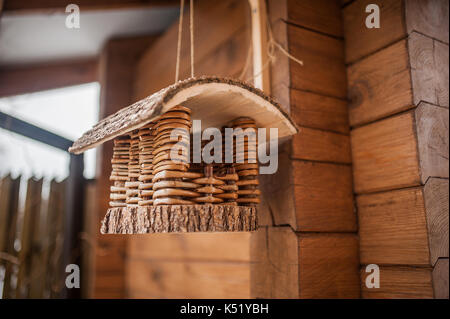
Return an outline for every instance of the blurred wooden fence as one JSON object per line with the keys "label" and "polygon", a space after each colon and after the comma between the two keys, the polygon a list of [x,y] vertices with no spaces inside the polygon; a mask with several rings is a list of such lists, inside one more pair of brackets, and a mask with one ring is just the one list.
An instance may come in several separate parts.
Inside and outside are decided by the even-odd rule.
{"label": "blurred wooden fence", "polygon": [[9,175],[0,179],[0,282],[3,282],[2,298],[58,298],[65,287],[65,274],[62,262],[62,253],[64,233],[64,212],[66,181],[59,182],[51,181],[48,196],[43,197],[43,180],[31,178],[26,181],[26,193],[24,205],[19,205],[19,195],[21,183],[20,177],[13,179]]}

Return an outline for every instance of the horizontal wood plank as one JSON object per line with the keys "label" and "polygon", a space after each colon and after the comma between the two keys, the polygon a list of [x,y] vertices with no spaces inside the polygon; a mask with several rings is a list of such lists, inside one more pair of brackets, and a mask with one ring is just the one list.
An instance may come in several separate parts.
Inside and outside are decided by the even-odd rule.
{"label": "horizontal wood plank", "polygon": [[430,265],[427,227],[422,187],[365,195],[356,196],[358,212],[361,264],[393,265]]}
{"label": "horizontal wood plank", "polygon": [[358,239],[356,235],[350,234],[300,234],[298,243],[299,255],[299,280],[300,298],[360,298],[360,285],[358,273],[359,266],[358,249]]}
{"label": "horizontal wood plank", "polygon": [[328,131],[332,131],[345,134],[349,134],[348,109],[346,100],[334,98],[313,93],[294,89],[290,90],[291,111],[291,115],[295,122],[300,126],[325,130]]}
{"label": "horizontal wood plank", "polygon": [[208,233],[176,234],[133,235],[128,241],[128,248],[127,253],[130,258],[142,258],[154,260],[166,260],[221,261],[233,261],[248,262],[250,258],[249,243],[250,233]]}
{"label": "horizontal wood plank", "polygon": [[435,265],[439,257],[449,257],[449,183],[448,179],[430,178],[424,187],[424,198],[425,202],[427,223],[429,240],[431,265]]}
{"label": "horizontal wood plank", "polygon": [[356,216],[353,209],[352,179],[351,178],[352,170],[350,166],[324,163],[319,163],[300,161],[293,161],[293,167],[295,199],[296,230],[302,231],[329,232],[356,231]]}
{"label": "horizontal wood plank", "polygon": [[26,66],[6,67],[0,69],[0,97],[23,94],[52,89],[98,81],[97,66],[97,61],[92,59],[87,60],[71,61],[48,64],[43,64]]}
{"label": "horizontal wood plank", "polygon": [[367,28],[365,23],[367,15],[371,14],[366,12],[366,6],[375,2],[368,0],[356,0],[343,9],[343,19],[345,39],[346,63],[352,63],[393,43],[406,36],[406,31],[403,14],[402,1],[396,0],[385,0],[376,4],[380,6],[380,28]]}
{"label": "horizontal wood plank", "polygon": [[[293,179],[293,172],[292,161],[289,154],[289,151],[284,148],[278,153],[278,170],[273,174],[259,175],[259,182],[263,200],[258,209],[258,215],[263,217],[263,225],[290,225],[293,229],[297,230],[298,225],[295,210],[295,193]],[[290,146],[289,143],[285,143],[286,146]],[[261,219],[257,222],[261,224]]]}
{"label": "horizontal wood plank", "polygon": [[408,58],[407,42],[404,40],[394,44],[348,67],[347,72],[349,87],[349,115],[350,125],[353,126],[364,124],[408,109],[413,107],[411,79]]}
{"label": "horizontal wood plank", "polygon": [[415,111],[417,136],[418,144],[418,149],[420,161],[421,181],[423,185],[431,177],[436,177],[449,178],[449,110],[445,108],[439,107],[422,102]]}
{"label": "horizontal wood plank", "polygon": [[251,286],[251,298],[299,298],[299,266],[298,243],[298,237],[290,227],[262,227],[256,232],[252,233],[251,237],[250,246],[252,261],[250,266]]}
{"label": "horizontal wood plank", "polygon": [[307,160],[347,164],[351,163],[350,139],[349,136],[337,133],[314,129],[303,127],[300,128],[300,133],[293,136],[292,143],[292,156],[294,159]]}
{"label": "horizontal wood plank", "polygon": [[351,138],[354,186],[355,192],[359,194],[418,185],[420,184],[420,178],[416,139],[414,129],[414,122],[413,113],[408,112],[361,127],[354,129],[351,133]]}
{"label": "horizontal wood plank", "polygon": [[366,277],[370,274],[365,272],[365,267],[362,267],[361,272],[362,298],[369,299],[415,299],[433,298],[433,291],[431,273],[431,269],[427,268],[403,267],[398,266],[396,267],[380,267],[380,288],[367,288],[365,284]]}
{"label": "horizontal wood plank", "polygon": [[140,297],[167,298],[250,298],[250,267],[248,263],[218,262],[160,261],[151,261],[143,259],[134,259],[130,258],[127,262],[128,269],[133,269],[133,273],[128,273],[127,278],[127,286],[129,291],[140,292]]}
{"label": "horizontal wood plank", "polygon": [[338,98],[346,98],[347,92],[347,88],[345,74],[344,53],[343,40],[337,39],[308,30],[297,27],[292,25],[288,25],[288,34],[289,50],[290,54],[303,61],[303,66],[293,61],[289,61],[290,65],[291,87],[297,89],[318,93]]}
{"label": "horizontal wood plank", "polygon": [[291,0],[287,0],[287,22],[295,24],[316,31],[338,37],[343,37],[342,22],[340,8],[340,0],[305,0],[301,1]]}

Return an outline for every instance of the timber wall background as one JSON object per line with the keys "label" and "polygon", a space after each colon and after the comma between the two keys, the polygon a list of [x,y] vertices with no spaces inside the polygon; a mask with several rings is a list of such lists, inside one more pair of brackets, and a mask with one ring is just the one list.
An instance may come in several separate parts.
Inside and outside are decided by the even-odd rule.
{"label": "timber wall background", "polygon": [[[261,230],[252,234],[164,234],[148,236],[98,236],[94,297],[234,298],[257,297],[290,298],[338,297],[347,298],[370,297],[423,297],[443,296],[432,278],[441,276],[448,265],[448,132],[448,29],[448,1],[380,0],[382,28],[368,31],[364,26],[366,1],[269,0],[268,8],[275,38],[295,56],[305,61],[303,68],[279,54],[271,69],[272,95],[286,107],[301,128],[301,133],[284,145],[279,160],[279,172],[274,176],[263,176],[260,181],[264,193],[260,213]],[[176,23],[162,36],[112,40],[105,46],[100,63],[102,90],[101,117],[174,82],[177,27]],[[196,4],[196,74],[239,77],[246,61],[250,38],[250,14],[247,1],[231,0],[217,2],[198,0]],[[98,199],[98,219],[106,213],[109,184],[111,145],[107,143],[99,151]],[[381,288],[375,292],[360,287],[364,277],[364,265],[374,262],[381,266]],[[189,35],[185,30],[182,51],[181,78],[189,76]],[[251,73],[249,69],[242,79],[248,79]]]}
{"label": "timber wall background", "polygon": [[381,29],[368,29],[364,27],[365,14],[364,7],[372,1],[357,0],[349,3],[343,8],[343,17],[345,34],[347,75],[349,91],[349,112],[353,166],[354,189],[358,211],[362,284],[365,280],[365,265],[374,263],[380,266],[381,289],[368,289],[362,285],[362,298],[448,298],[448,198],[448,167],[449,139],[448,130],[449,76],[448,71],[449,9],[447,0],[390,0],[380,1]]}

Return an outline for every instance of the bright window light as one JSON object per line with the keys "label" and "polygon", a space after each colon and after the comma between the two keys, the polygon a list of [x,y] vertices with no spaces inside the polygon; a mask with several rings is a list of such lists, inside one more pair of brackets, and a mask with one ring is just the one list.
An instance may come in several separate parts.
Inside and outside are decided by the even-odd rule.
{"label": "bright window light", "polygon": [[[71,140],[77,139],[85,131],[92,127],[98,120],[99,98],[100,87],[97,82],[81,85],[4,98],[0,98],[0,111],[50,131]],[[69,165],[69,155],[65,152],[34,140],[0,129],[0,176],[10,173],[15,176],[19,175],[61,179],[67,177]],[[95,174],[95,149],[85,152],[85,169],[84,174],[86,178],[93,178]]]}

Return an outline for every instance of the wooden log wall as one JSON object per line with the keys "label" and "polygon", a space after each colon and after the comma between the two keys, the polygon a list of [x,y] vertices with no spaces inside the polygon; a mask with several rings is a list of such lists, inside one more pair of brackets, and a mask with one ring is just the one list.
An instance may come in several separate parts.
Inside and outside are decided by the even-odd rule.
{"label": "wooden log wall", "polygon": [[360,294],[357,225],[352,192],[352,168],[347,103],[347,92],[343,32],[341,20],[341,10],[339,1],[312,1],[271,0],[269,4],[269,14],[275,38],[293,55],[303,61],[304,65],[300,66],[279,53],[271,70],[273,95],[289,111],[300,128],[300,133],[295,136],[283,148],[279,156],[279,171],[273,175],[260,176],[263,203],[259,212],[260,230],[252,235],[250,251],[252,255],[251,284],[251,297],[264,298],[359,298]]}
{"label": "wooden log wall", "polygon": [[[381,29],[369,29],[365,27],[365,6],[374,1],[357,0],[348,2],[342,7],[345,43],[345,60],[347,73],[354,189],[358,214],[360,246],[362,298],[448,298],[448,221],[449,215],[448,196],[448,155],[449,151],[448,118],[449,114],[448,33],[448,0],[390,0],[378,1],[380,7]],[[368,264],[380,265],[381,288],[367,288],[364,283],[367,275],[364,268]]]}
{"label": "wooden log wall", "polygon": [[[126,289],[128,297],[137,298],[250,298],[250,233],[207,233],[193,234],[163,234],[137,235],[129,238],[126,260]],[[213,1],[199,0],[195,2],[195,75],[211,75],[238,78],[244,69],[251,38],[249,2],[240,0]],[[178,19],[142,56],[137,65],[134,81],[134,100],[140,99],[174,83],[175,76],[176,49],[178,30]],[[185,11],[184,26],[181,54],[180,79],[190,77],[189,20],[189,12]],[[251,73],[251,66],[242,78],[247,80]]]}

